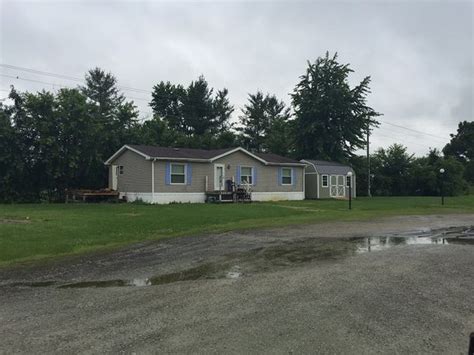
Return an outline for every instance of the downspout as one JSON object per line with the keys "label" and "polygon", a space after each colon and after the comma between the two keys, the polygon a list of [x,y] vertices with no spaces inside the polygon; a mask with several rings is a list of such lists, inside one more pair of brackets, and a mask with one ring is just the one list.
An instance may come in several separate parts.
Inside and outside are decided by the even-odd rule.
{"label": "downspout", "polygon": [[151,188],[152,194],[152,203],[154,203],[155,199],[155,163],[155,159],[153,159],[151,163],[152,167],[152,172],[151,176],[152,184],[152,190]]}
{"label": "downspout", "polygon": [[317,199],[319,199],[320,195],[320,174],[318,173],[316,173],[317,179]]}
{"label": "downspout", "polygon": [[302,188],[303,192],[303,199],[306,199],[305,185],[306,183],[306,168],[305,166],[302,170],[303,174],[302,184],[303,184]]}

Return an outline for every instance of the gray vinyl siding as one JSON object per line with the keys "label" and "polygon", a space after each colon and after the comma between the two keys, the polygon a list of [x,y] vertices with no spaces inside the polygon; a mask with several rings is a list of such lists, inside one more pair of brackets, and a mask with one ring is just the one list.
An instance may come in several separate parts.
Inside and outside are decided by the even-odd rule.
{"label": "gray vinyl siding", "polygon": [[238,166],[247,166],[257,168],[257,174],[256,184],[252,187],[252,191],[257,192],[294,192],[303,191],[303,178],[304,171],[303,167],[296,167],[288,166],[294,169],[296,181],[296,186],[290,185],[279,185],[278,178],[278,170],[283,166],[276,166],[266,165],[242,152],[238,151],[216,160],[211,165],[211,171],[210,188],[213,189],[214,177],[214,164],[223,164],[225,167],[225,172],[226,180],[232,178],[232,176],[236,179]]}
{"label": "gray vinyl siding", "polygon": [[320,184],[319,197],[319,198],[323,199],[332,197],[330,195],[330,175],[328,175],[328,185],[327,187],[323,187],[323,182],[322,175],[320,175],[319,184]]}
{"label": "gray vinyl siding", "polygon": [[[126,150],[112,162],[113,165],[122,166],[124,167],[124,174],[118,174],[118,191],[123,192],[151,192],[151,161],[147,160],[142,156],[129,150]],[[109,186],[112,186],[111,173],[109,175]],[[111,172],[112,165],[108,167]]]}
{"label": "gray vinyl siding", "polygon": [[155,161],[155,193],[172,192],[205,192],[205,182],[206,176],[210,176],[211,172],[209,163],[192,162],[174,161],[169,161],[169,163],[191,164],[192,173],[191,176],[191,185],[166,185],[166,161]]}
{"label": "gray vinyl siding", "polygon": [[[322,176],[321,178],[322,174],[320,176],[319,182],[320,186],[320,198],[324,199],[325,198],[331,198],[330,193],[331,175],[328,175],[328,185],[327,187],[323,187]],[[355,197],[356,185],[356,178],[354,175],[353,177],[352,196]],[[345,186],[345,197],[348,198],[349,196],[349,188]],[[344,184],[346,184],[346,175],[342,175],[344,176]],[[308,178],[309,174],[305,177]]]}
{"label": "gray vinyl siding", "polygon": [[[208,176],[208,190],[214,191],[214,168],[215,164],[220,164],[224,165],[225,175],[225,180],[237,179],[237,166],[247,166],[257,168],[257,178],[256,185],[252,187],[252,191],[259,192],[282,192],[303,191],[303,175],[304,171],[302,167],[291,167],[295,170],[296,186],[282,186],[278,184],[278,170],[281,166],[268,166],[242,152],[235,152],[217,160],[211,163],[184,162],[192,165],[192,174],[191,185],[166,185],[165,181],[166,165],[166,161],[159,161],[155,162],[155,192],[204,192],[206,187],[206,176]],[[177,161],[170,161],[170,163],[184,163]]]}
{"label": "gray vinyl siding", "polygon": [[[178,163],[191,164],[192,171],[191,184],[177,185],[166,185],[166,167],[167,161],[163,161],[159,160],[154,162],[154,181],[155,193],[197,193],[206,191],[206,175],[208,178],[208,188],[210,191],[214,190],[214,164],[220,164],[224,165],[225,173],[225,179],[237,179],[237,166],[248,166],[256,168],[257,176],[256,185],[252,186],[252,191],[259,192],[303,192],[304,171],[303,167],[288,166],[293,169],[296,180],[296,185],[280,185],[278,181],[278,170],[283,166],[268,166],[242,152],[235,152],[217,160],[211,163],[197,162],[169,161],[169,163]],[[116,165],[120,165],[124,166],[124,175],[118,174],[118,191],[123,192],[140,192],[151,193],[152,162],[146,159],[142,156],[129,150],[125,150],[121,155],[114,160],[111,164]],[[112,165],[109,165],[109,186],[112,187],[112,175],[111,173]]]}

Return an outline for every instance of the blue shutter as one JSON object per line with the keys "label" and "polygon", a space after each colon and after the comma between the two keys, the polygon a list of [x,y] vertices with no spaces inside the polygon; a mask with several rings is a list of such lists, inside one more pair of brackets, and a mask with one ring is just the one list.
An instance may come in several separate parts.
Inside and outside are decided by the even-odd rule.
{"label": "blue shutter", "polygon": [[252,169],[253,174],[252,179],[252,180],[253,183],[251,184],[255,186],[257,183],[257,169],[258,168],[254,167]]}
{"label": "blue shutter", "polygon": [[296,169],[294,168],[292,168],[292,183],[293,187],[296,187],[296,177],[297,179]]}
{"label": "blue shutter", "polygon": [[282,185],[282,169],[280,166],[278,169],[278,185]]}
{"label": "blue shutter", "polygon": [[240,185],[241,183],[241,168],[242,167],[238,166],[235,168],[237,169],[236,174],[236,183]]}
{"label": "blue shutter", "polygon": [[186,175],[187,173],[186,179],[187,177],[187,185],[192,185],[192,167],[191,163],[188,163],[187,166],[187,171]]}
{"label": "blue shutter", "polygon": [[166,162],[165,175],[165,183],[166,185],[170,185],[171,181],[171,171],[170,162]]}

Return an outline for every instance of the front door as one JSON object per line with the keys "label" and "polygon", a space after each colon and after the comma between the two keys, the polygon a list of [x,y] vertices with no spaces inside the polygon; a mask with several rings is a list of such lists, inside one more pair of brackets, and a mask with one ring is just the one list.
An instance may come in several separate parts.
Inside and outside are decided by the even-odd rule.
{"label": "front door", "polygon": [[345,197],[344,175],[331,175],[330,178],[330,196],[336,198],[341,198]]}
{"label": "front door", "polygon": [[112,165],[111,168],[111,176],[112,180],[111,183],[111,187],[113,190],[117,190],[118,184],[118,171],[119,167],[116,165]]}
{"label": "front door", "polygon": [[220,164],[215,164],[214,167],[214,190],[217,191],[223,191],[225,188],[225,172],[224,165]]}

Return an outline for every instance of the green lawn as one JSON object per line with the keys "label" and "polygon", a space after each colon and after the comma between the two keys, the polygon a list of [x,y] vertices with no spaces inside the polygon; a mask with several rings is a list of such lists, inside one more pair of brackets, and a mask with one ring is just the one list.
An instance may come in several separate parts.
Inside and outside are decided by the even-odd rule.
{"label": "green lawn", "polygon": [[353,201],[353,211],[348,211],[348,201],[325,200],[319,201],[291,201],[284,202],[222,205],[210,204],[141,205],[135,204],[74,204],[0,205],[0,266],[22,261],[37,260],[55,256],[73,254],[104,248],[108,248],[140,241],[194,234],[287,225],[302,223],[315,223],[334,220],[352,220],[397,215],[474,212],[474,195],[446,199],[446,205],[441,207],[439,198],[425,197],[359,198]]}

